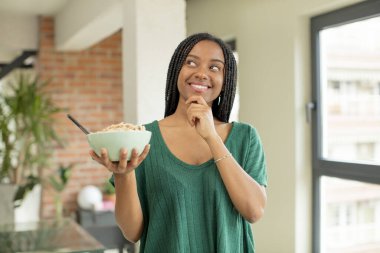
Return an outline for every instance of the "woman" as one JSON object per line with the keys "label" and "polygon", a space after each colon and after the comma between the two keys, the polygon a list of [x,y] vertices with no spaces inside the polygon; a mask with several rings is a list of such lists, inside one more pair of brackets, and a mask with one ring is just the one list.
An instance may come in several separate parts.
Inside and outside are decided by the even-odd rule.
{"label": "woman", "polygon": [[103,149],[100,157],[90,150],[92,158],[112,171],[116,191],[116,202],[115,213],[117,221],[126,238],[134,242],[141,239],[140,252],[183,252],[205,253],[216,252],[254,252],[254,243],[250,224],[262,217],[266,202],[266,172],[264,152],[258,135],[254,128],[249,125],[236,122],[228,123],[236,89],[236,63],[231,50],[219,39],[207,33],[201,33],[190,36],[180,43],[173,55],[169,66],[166,90],[166,101],[165,118],[145,125],[146,129],[152,132],[152,140],[139,157],[133,149],[131,161],[126,161],[127,150],[121,150],[119,163],[113,163],[108,159],[107,151]]}

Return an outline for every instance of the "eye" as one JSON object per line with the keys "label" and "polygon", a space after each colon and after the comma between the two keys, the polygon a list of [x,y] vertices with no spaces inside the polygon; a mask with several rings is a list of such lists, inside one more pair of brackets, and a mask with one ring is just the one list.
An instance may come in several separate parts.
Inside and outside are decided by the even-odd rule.
{"label": "eye", "polygon": [[221,69],[222,68],[216,65],[212,65],[211,67],[210,65],[210,70],[216,72],[220,71]]}
{"label": "eye", "polygon": [[185,62],[185,64],[192,67],[196,66],[196,64],[193,60],[189,59],[188,58]]}

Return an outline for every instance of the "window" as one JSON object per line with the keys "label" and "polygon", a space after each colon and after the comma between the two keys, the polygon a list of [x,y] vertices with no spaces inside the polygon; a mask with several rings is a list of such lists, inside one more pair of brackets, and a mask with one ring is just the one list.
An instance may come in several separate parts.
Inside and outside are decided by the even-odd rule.
{"label": "window", "polygon": [[[240,104],[239,85],[237,81],[236,93],[232,109],[230,116],[230,121],[239,121],[239,112]],[[238,65],[239,61],[238,53],[236,49],[236,39],[232,39],[232,40],[225,41],[227,45],[229,45],[231,49],[233,52],[237,65]]]}
{"label": "window", "polygon": [[380,92],[380,0],[370,0],[312,18],[311,24],[313,94],[314,109],[313,118],[313,253],[376,253],[380,251]]}

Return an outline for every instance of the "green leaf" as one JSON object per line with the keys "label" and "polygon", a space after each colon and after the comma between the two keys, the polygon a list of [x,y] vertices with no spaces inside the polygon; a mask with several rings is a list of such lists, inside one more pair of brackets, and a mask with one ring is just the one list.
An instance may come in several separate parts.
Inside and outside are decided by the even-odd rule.
{"label": "green leaf", "polygon": [[[30,177],[37,177],[42,174],[40,170],[48,168],[53,148],[58,144],[62,146],[62,140],[57,134],[54,129],[55,120],[53,116],[57,113],[64,110],[55,105],[48,94],[43,89],[49,84],[50,80],[41,80],[39,77],[21,73],[13,80],[9,80],[3,83],[4,89],[10,91],[6,95],[0,94],[0,181],[7,178],[13,183],[19,184],[20,187],[16,195],[16,199],[22,199],[27,193],[29,188],[27,186],[30,181]],[[22,175],[18,180],[14,175]]]}
{"label": "green leaf", "polygon": [[63,183],[59,183],[55,177],[54,176],[50,176],[52,177],[49,177],[49,181],[51,186],[57,191],[59,192],[63,191],[64,187]]}

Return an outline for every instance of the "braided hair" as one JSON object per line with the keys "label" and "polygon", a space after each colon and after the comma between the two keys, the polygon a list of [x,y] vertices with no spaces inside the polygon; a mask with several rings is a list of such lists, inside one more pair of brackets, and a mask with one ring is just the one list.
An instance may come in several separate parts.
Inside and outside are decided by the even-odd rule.
{"label": "braided hair", "polygon": [[181,69],[187,56],[195,45],[202,40],[207,40],[215,42],[220,46],[223,52],[225,63],[223,84],[221,92],[218,98],[212,102],[212,110],[214,117],[223,122],[228,122],[232,108],[236,90],[237,74],[237,65],[232,51],[229,46],[225,44],[222,40],[208,33],[198,33],[188,37],[179,44],[172,57],[169,66],[167,76],[165,96],[165,117],[172,115],[176,110],[179,100],[179,91],[177,86],[178,78]]}

